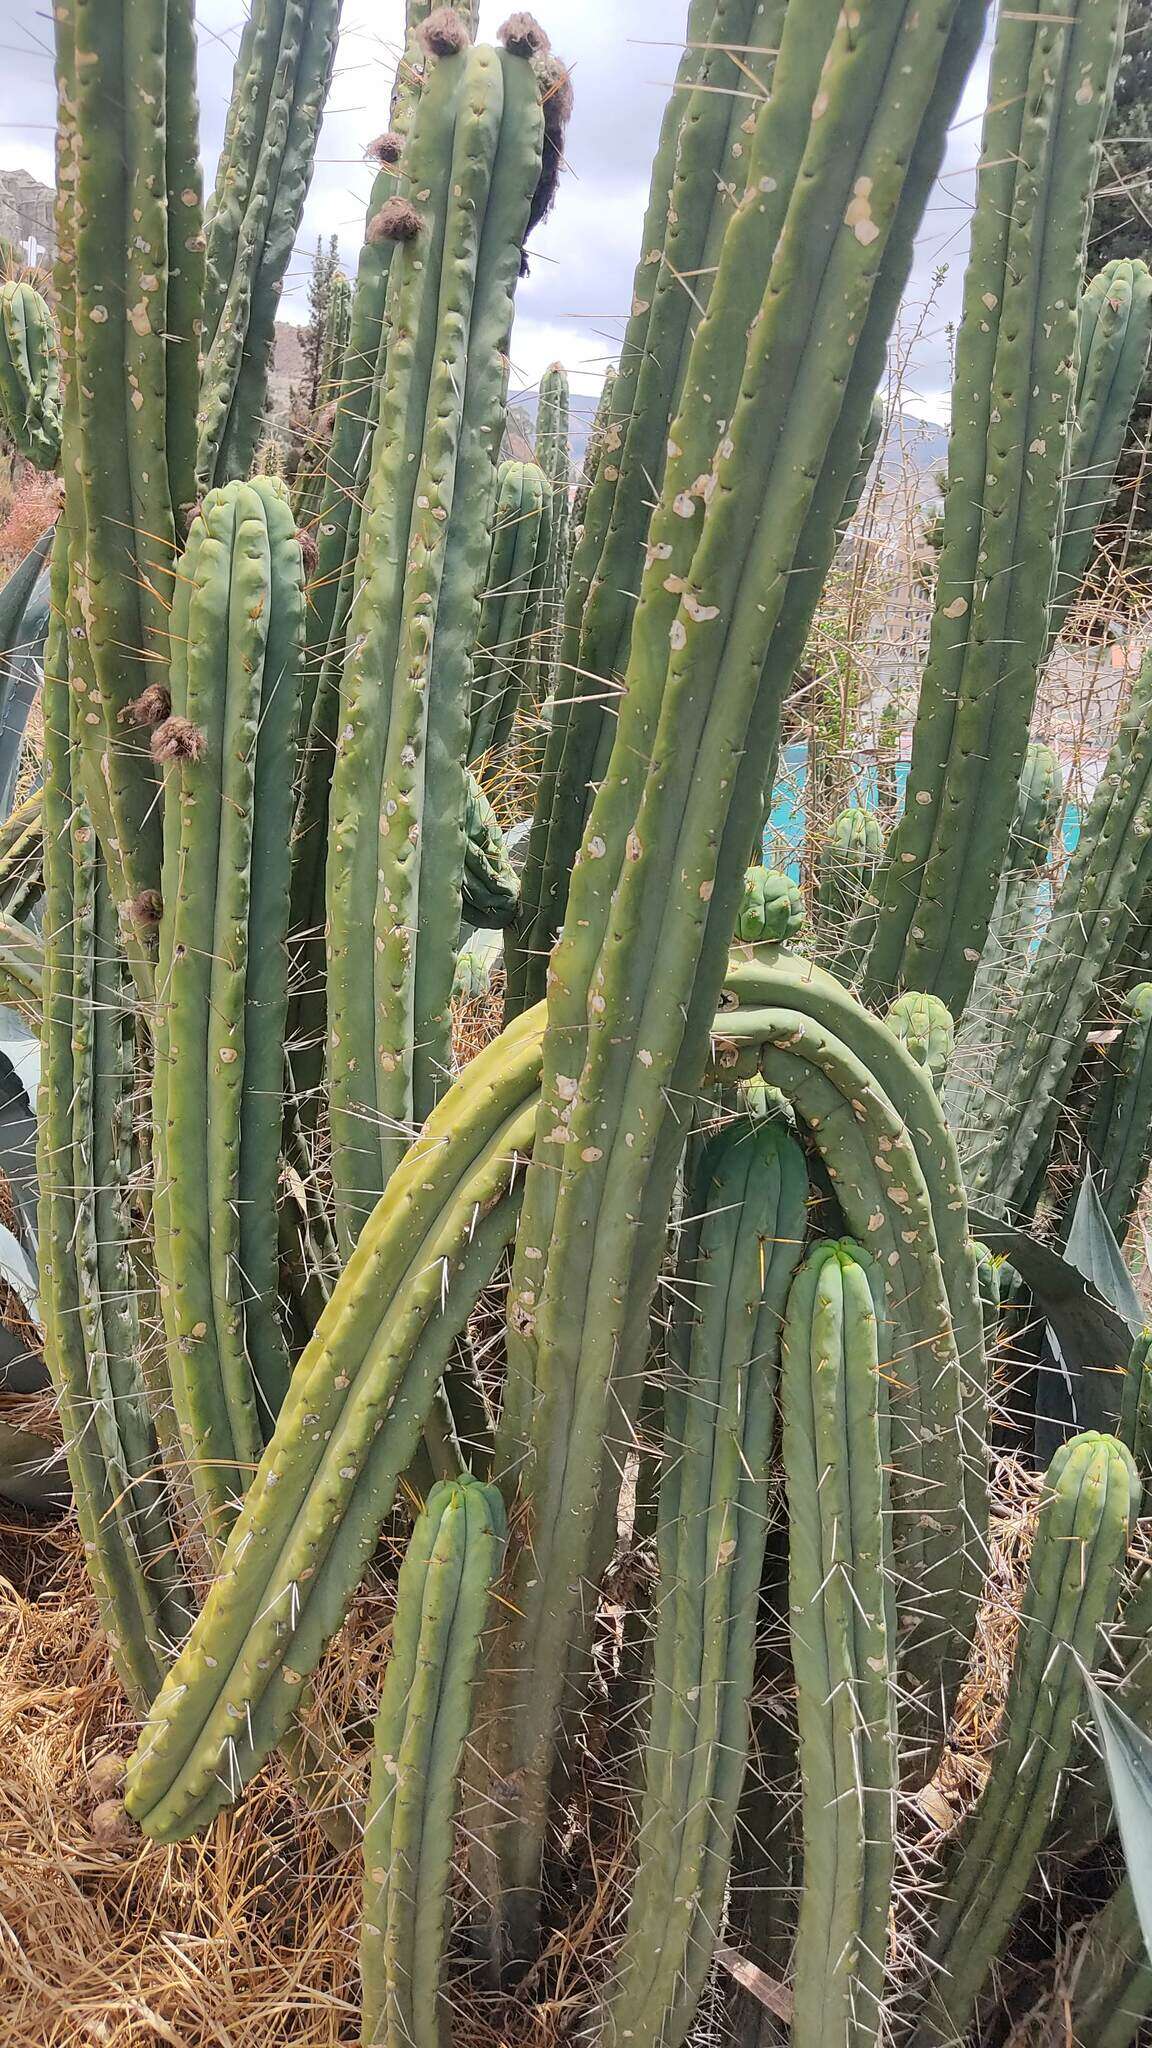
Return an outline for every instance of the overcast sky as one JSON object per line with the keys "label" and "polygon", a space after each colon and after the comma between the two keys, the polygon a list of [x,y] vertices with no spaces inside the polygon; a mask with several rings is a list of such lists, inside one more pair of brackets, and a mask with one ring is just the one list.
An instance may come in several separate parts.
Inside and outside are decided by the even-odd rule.
{"label": "overcast sky", "polygon": [[[687,8],[681,0],[539,0],[540,16],[573,72],[575,110],[566,148],[568,168],[551,221],[534,238],[531,275],[520,287],[513,349],[515,389],[531,389],[550,360],[563,360],[577,389],[593,395],[617,350],[629,301],[656,133],[680,51],[669,39]],[[284,303],[285,318],[304,318],[308,266],[317,235],[338,234],[344,267],[354,275],[371,177],[362,146],[384,126],[404,13],[403,0],[346,0],[337,69],[308,204]],[[926,216],[903,324],[905,338],[920,330],[908,361],[905,386],[908,409],[944,418],[949,377],[947,325],[957,314],[977,151],[984,79],[982,64],[968,86],[950,139],[944,174]],[[48,17],[30,12],[27,0],[0,0],[0,165],[24,167],[48,183],[52,180],[51,136],[54,110]],[[198,0],[203,149],[209,176],[214,165],[243,14],[243,0]],[[480,35],[492,35],[508,10],[509,0],[481,7]],[[949,274],[934,292],[933,274],[945,263]]]}

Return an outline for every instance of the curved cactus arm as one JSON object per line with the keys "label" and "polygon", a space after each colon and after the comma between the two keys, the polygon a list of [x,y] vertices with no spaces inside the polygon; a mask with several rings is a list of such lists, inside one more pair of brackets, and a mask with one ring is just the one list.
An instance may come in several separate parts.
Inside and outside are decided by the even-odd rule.
{"label": "curved cactus arm", "polygon": [[45,965],[37,1165],[39,1187],[38,1260],[47,1356],[60,1409],[69,1471],[89,1571],[116,1665],[131,1700],[144,1708],[161,1682],[167,1658],[190,1618],[176,1576],[171,1532],[166,1523],[155,1443],[138,1368],[139,1342],[127,1265],[124,1156],[133,1061],[120,962],[90,820],[73,793],[70,768],[70,692],[64,675],[63,618],[67,573],[65,532],[60,529],[52,574],[56,596],[45,677]]}
{"label": "curved cactus arm", "polygon": [[553,492],[539,465],[508,461],[500,466],[495,521],[474,664],[469,753],[470,762],[506,745],[536,662],[538,634],[543,630],[542,604],[549,572]]}
{"label": "curved cactus arm", "polygon": [[153,749],[165,766],[165,842],[156,1042],[157,1260],[175,1406],[194,1488],[215,1545],[270,1431],[288,1382],[288,1354],[277,1311],[279,1272],[276,1217],[287,978],[289,842],[303,644],[303,594],[300,550],[286,492],[277,479],[259,478],[209,494],[191,529],[174,608],[171,715],[153,729]]}
{"label": "curved cactus arm", "polygon": [[542,1018],[535,1016],[477,1056],[400,1168],[393,1191],[366,1227],[295,1370],[277,1425],[241,1509],[201,1615],[143,1736],[130,1776],[128,1804],[148,1833],[167,1838],[186,1835],[234,1798],[280,1738],[299,1705],[299,1689],[346,1610],[419,1435],[456,1338],[514,1232],[519,1211],[518,1162],[530,1139],[538,1084]]}
{"label": "curved cactus arm", "polygon": [[206,211],[207,267],[196,474],[203,489],[247,474],[262,431],[277,307],[303,210],[335,57],[342,0],[256,0],[246,21],[233,78],[232,95],[213,197]]}
{"label": "curved cactus arm", "polygon": [[369,496],[361,526],[360,579],[349,622],[349,651],[342,680],[327,859],[328,1069],[338,1236],[346,1250],[451,1071],[449,1009],[459,918],[472,641],[488,557],[513,295],[544,142],[540,85],[535,64],[521,55],[481,47],[438,58],[419,98],[405,164],[407,183],[420,204],[397,201],[396,232],[406,238],[392,266],[388,316],[407,340],[388,356]]}
{"label": "curved cactus arm", "polygon": [[879,912],[865,970],[870,1000],[909,986],[930,990],[959,1013],[970,989],[1004,861],[1040,666],[1047,646],[1048,610],[1058,545],[1075,366],[1076,304],[1098,148],[1120,50],[1125,6],[1079,2],[1059,10],[1002,11],[995,43],[957,359],[947,494],[931,636],[914,733],[908,800],[876,885]]}
{"label": "curved cactus arm", "polygon": [[29,283],[9,280],[0,285],[0,423],[20,454],[40,470],[54,470],[59,459],[61,430],[58,357],[52,313],[43,297]]}
{"label": "curved cactus arm", "polygon": [[[285,1730],[299,1701],[299,1689],[347,1608],[458,1332],[516,1227],[515,1163],[535,1124],[544,1016],[539,1010],[517,1021],[472,1062],[439,1106],[363,1235],[296,1371],[273,1437],[225,1550],[216,1583],[141,1744],[129,1802],[149,1833],[187,1835],[235,1796]],[[790,962],[787,972],[846,1004],[895,1063],[925,1132],[923,1163],[944,1197],[947,1141],[928,1083],[888,1033],[816,970]],[[950,1260],[953,1313],[969,1370],[981,1335],[974,1275]],[[731,1008],[722,1013],[723,1044],[754,1044],[757,1013]],[[963,1246],[963,1216],[954,1196],[941,1205],[938,1241]],[[736,970],[761,982],[772,972],[763,961]],[[931,1399],[948,1379],[946,1370],[928,1380]]]}
{"label": "curved cactus arm", "polygon": [[789,1623],[796,1684],[802,1798],[804,1875],[794,1965],[794,2038],[864,2044],[879,2039],[892,1890],[896,1783],[895,1638],[883,1343],[878,1343],[877,1304],[882,1292],[869,1255],[847,1242],[816,1247],[792,1287],[784,1327],[782,1372],[783,1454],[789,1506]]}
{"label": "curved cactus arm", "polygon": [[146,994],[151,982],[148,911],[159,882],[160,836],[157,785],[145,742],[130,723],[130,708],[167,664],[177,514],[192,493],[178,399],[186,390],[202,281],[198,186],[189,136],[195,124],[191,15],[187,0],[65,0],[55,12],[58,101],[57,298],[61,332],[64,476],[71,568],[69,660],[75,689],[87,699],[80,723],[84,790],[101,843],[137,978]]}
{"label": "curved cactus arm", "polygon": [[1110,496],[1132,412],[1145,375],[1152,338],[1152,272],[1141,260],[1119,259],[1111,263],[1084,288],[1078,311],[1078,377],[1069,450],[1063,526],[1049,618],[1049,650],[1057,638],[1069,611],[1077,599],[1092,558],[1096,528]]}
{"label": "curved cactus arm", "polygon": [[443,1961],[453,1840],[462,1755],[471,1720],[471,1695],[492,1586],[499,1573],[505,1533],[504,1505],[498,1490],[466,1477],[435,1486],[413,1530],[399,1575],[391,1652],[375,1726],[373,1767],[364,1835],[364,1912],[361,1937],[362,2039],[367,2048],[441,2048],[443,2037]]}
{"label": "curved cactus arm", "polygon": [[1152,661],[1146,662],[1136,683],[1039,946],[1033,955],[1018,1007],[1010,1023],[983,1102],[975,1105],[964,1137],[966,1173],[973,1192],[999,1203],[1009,1213],[1027,1199],[1046,1163],[1055,1127],[1082,1055],[1099,990],[1121,958],[1139,906],[1152,879]]}
{"label": "curved cactus arm", "polygon": [[544,995],[547,958],[563,918],[573,866],[589,811],[597,762],[603,766],[615,726],[619,680],[624,673],[651,505],[664,473],[669,425],[678,407],[698,312],[707,307],[721,235],[745,185],[750,77],[768,84],[785,7],[777,0],[762,11],[758,0],[691,0],[682,58],[660,131],[631,302],[596,479],[588,497],[566,588],[556,696],[539,782],[524,878],[524,915],[509,962],[509,1015]]}
{"label": "curved cactus arm", "polygon": [[[599,1514],[605,1408],[654,1288],[682,1140],[680,1114],[699,1085],[762,792],[781,679],[761,676],[815,488],[833,443],[848,435],[855,461],[874,387],[843,397],[911,163],[930,170],[962,82],[952,63],[980,32],[980,8],[890,4],[860,16],[836,12],[824,43],[814,8],[786,14],[771,97],[757,106],[748,192],[726,230],[706,315],[697,330],[635,617],[611,770],[599,789],[577,867],[563,937],[553,958],[540,1124],[513,1273],[508,1330],[509,1377],[497,1467],[523,1494],[531,1540],[516,1557],[510,1613],[486,1720],[491,1776],[516,1789],[479,1821],[499,1832],[511,1947],[531,1946],[566,1647]],[[804,99],[814,48],[820,77],[819,116],[808,124]]]}
{"label": "curved cactus arm", "polygon": [[968,1825],[956,1861],[947,1876],[937,1928],[930,1951],[932,1976],[916,2038],[917,2048],[931,2048],[964,2035],[986,1977],[1005,1940],[1033,1872],[1050,1821],[1055,1794],[1072,1749],[1077,1713],[1083,1701],[1083,1671],[1096,1663],[1100,1632],[1111,1618],[1133,1521],[1139,1507],[1139,1484],[1130,1453],[1114,1439],[1090,1433],[1072,1440],[1057,1453],[1047,1476],[1047,1498],[1037,1525],[1001,1737],[988,1782]]}
{"label": "curved cactus arm", "polygon": [[645,1746],[645,1787],[639,1822],[639,1864],[631,1890],[627,1923],[601,2025],[601,2040],[655,2048],[678,2048],[689,2032],[719,1933],[748,1742],[748,1705],[754,1679],[756,1600],[768,1528],[768,1483],[781,1326],[789,1284],[800,1256],[806,1221],[807,1178],[803,1155],[782,1122],[736,1120],[705,1146],[692,1186],[690,1248],[681,1261],[676,1297],[683,1304],[672,1339],[658,1527],[661,1603],[654,1648],[652,1708]]}

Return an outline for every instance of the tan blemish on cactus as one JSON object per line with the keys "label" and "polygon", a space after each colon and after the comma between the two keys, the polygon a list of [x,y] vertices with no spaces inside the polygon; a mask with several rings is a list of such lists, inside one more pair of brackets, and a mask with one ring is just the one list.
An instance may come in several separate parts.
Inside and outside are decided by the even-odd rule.
{"label": "tan blemish on cactus", "polygon": [[154,730],[150,746],[151,757],[159,764],[174,761],[197,762],[202,758],[206,743],[204,732],[187,719],[175,714]]}
{"label": "tan blemish on cactus", "polygon": [[963,595],[959,595],[948,605],[942,608],[943,616],[953,619],[963,616],[969,608],[968,601]]}

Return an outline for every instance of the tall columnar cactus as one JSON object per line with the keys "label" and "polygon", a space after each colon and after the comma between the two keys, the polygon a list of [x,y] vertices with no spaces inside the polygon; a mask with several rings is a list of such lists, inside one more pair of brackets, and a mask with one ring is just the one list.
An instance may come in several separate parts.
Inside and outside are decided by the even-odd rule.
{"label": "tall columnar cactus", "polygon": [[374,1731],[374,1756],[364,1832],[364,1912],[361,1937],[362,2040],[366,2048],[441,2048],[445,2017],[442,1973],[457,1796],[463,1750],[471,1720],[471,1698],[491,1589],[499,1572],[505,1533],[504,1506],[499,1491],[466,1476],[434,1487],[413,1529],[399,1577],[390,1656]]}
{"label": "tall columnar cactus", "polygon": [[789,1620],[796,1685],[803,1810],[804,1881],[795,1951],[793,2039],[862,2045],[879,2040],[892,1891],[896,1783],[895,1644],[884,1351],[877,1324],[878,1279],[866,1253],[847,1242],[817,1246],[792,1288],[784,1329],[782,1379],[783,1451],[789,1510]]}
{"label": "tall columnar cactus", "polygon": [[1102,1065],[1085,1133],[1086,1150],[1099,1175],[1098,1184],[1106,1216],[1116,1237],[1123,1242],[1145,1185],[1152,1160],[1152,983],[1142,982],[1129,989],[1118,1009],[1119,1040],[1109,1048]]}
{"label": "tall columnar cactus", "polygon": [[748,1743],[749,1700],[754,1679],[756,1607],[769,1518],[768,1489],[781,1329],[788,1287],[802,1251],[808,1183],[803,1156],[782,1122],[736,1119],[706,1145],[693,1179],[675,1294],[681,1306],[671,1340],[665,1399],[665,1461],[659,1496],[660,1609],[653,1653],[652,1702],[644,1748],[645,1784],[638,1826],[639,1862],[602,2028],[603,2041],[644,2044],[644,2048],[679,2048],[691,2027],[718,1937]]}
{"label": "tall columnar cactus", "polygon": [[589,497],[598,475],[601,462],[604,458],[612,416],[612,409],[617,373],[613,365],[606,372],[586,445],[584,460],[572,503],[570,537],[573,546],[578,539],[585,519]]}
{"label": "tall columnar cactus", "polygon": [[1152,877],[1152,663],[1148,661],[1137,680],[1038,949],[1032,957],[1018,1007],[1010,1021],[983,1102],[975,1105],[964,1143],[969,1184],[1010,1212],[1030,1202],[1046,1165],[1055,1126],[1081,1058],[1099,995],[1119,966]]}
{"label": "tall columnar cactus", "polygon": [[82,780],[139,981],[149,984],[151,919],[161,864],[157,782],[144,735],[132,728],[130,708],[166,666],[177,528],[195,499],[194,415],[203,272],[193,20],[188,0],[64,0],[54,13],[59,116],[57,146],[57,309],[61,332],[64,477],[70,565],[68,657],[72,686],[84,704],[79,720]]}
{"label": "tall columnar cactus", "polygon": [[52,313],[40,293],[29,283],[10,280],[0,285],[0,424],[20,455],[42,470],[53,470],[59,459],[61,430],[58,356]]}
{"label": "tall columnar cactus", "polygon": [[[771,97],[759,103],[745,147],[749,186],[724,235],[707,311],[696,333],[647,552],[610,769],[594,802],[551,975],[541,1113],[511,1282],[507,1386],[496,1469],[523,1494],[531,1540],[518,1555],[487,1725],[492,1798],[480,1823],[501,1856],[499,1912],[512,1947],[531,1946],[566,1655],[605,1483],[603,1442],[618,1369],[642,1347],[682,1142],[681,1114],[700,1082],[786,679],[767,659],[798,549],[817,545],[806,521],[834,446],[850,473],[858,457],[876,382],[853,377],[858,348],[881,346],[911,254],[912,234],[982,18],[979,6],[884,3],[860,17],[821,5],[785,15]],[[848,477],[825,522],[831,547]]]}
{"label": "tall columnar cactus", "polygon": [[1075,603],[1091,561],[1096,529],[1111,494],[1133,407],[1145,376],[1152,339],[1152,271],[1140,260],[1119,259],[1108,264],[1085,288],[1078,308],[1077,385],[1068,458],[1063,524],[1049,619],[1049,646],[1055,641],[1071,606]]}
{"label": "tall columnar cactus", "polygon": [[877,812],[853,803],[839,813],[819,848],[817,869],[820,922],[828,928],[829,940],[838,950],[847,922],[855,913],[871,883],[883,851],[885,835]]}
{"label": "tall columnar cactus", "polygon": [[277,1201],[287,979],[289,839],[299,714],[304,612],[301,554],[286,492],[277,479],[259,478],[210,493],[195,519],[180,564],[172,628],[169,715],[153,727],[152,748],[165,782],[163,900],[155,1039],[156,1249],[173,1397],[195,1492],[216,1541],[273,1424],[288,1382],[288,1355],[278,1316]]}
{"label": "tall columnar cactus", "polygon": [[197,475],[201,489],[246,475],[262,433],[280,293],[299,229],[335,57],[342,0],[256,0],[244,25],[214,193],[206,214],[207,265],[203,317],[203,364],[198,418]]}
{"label": "tall columnar cactus", "polygon": [[1041,893],[1045,886],[1052,845],[1063,801],[1063,774],[1057,753],[1043,742],[1029,742],[1021,776],[1005,870],[1001,878],[988,932],[961,1023],[958,1056],[948,1077],[943,1097],[955,1130],[962,1131],[974,1113],[979,1116],[1012,1009],[1019,995],[1042,923]]}
{"label": "tall columnar cactus", "polygon": [[1048,645],[1048,611],[1058,547],[1076,365],[1076,304],[1098,147],[1123,31],[1124,0],[1054,2],[1025,13],[1003,10],[996,37],[956,368],[944,523],[929,653],[921,685],[906,803],[877,883],[878,910],[865,981],[871,997],[913,986],[937,994],[958,1015],[972,985],[1006,853],[1040,665]]}
{"label": "tall columnar cactus", "polygon": [[334,428],[336,409],[342,386],[344,360],[348,348],[353,290],[344,272],[337,270],[331,278],[319,350],[319,359],[314,414],[306,423],[307,438],[296,483],[293,507],[298,525],[312,535],[322,507],[327,479],[327,452]]}
{"label": "tall columnar cactus", "polygon": [[465,48],[438,58],[419,100],[404,164],[410,197],[394,203],[388,230],[401,242],[390,275],[389,318],[404,343],[389,350],[341,692],[327,868],[328,1070],[338,1232],[346,1251],[450,1070],[449,1006],[458,935],[472,647],[488,560],[497,458],[502,434],[513,293],[543,156],[539,32],[534,49]]}
{"label": "tall columnar cactus", "polygon": [[44,697],[45,777],[43,800],[46,884],[44,923],[47,940],[37,1165],[39,1184],[38,1249],[47,1356],[60,1411],[72,1488],[90,1576],[117,1669],[134,1705],[146,1707],[189,1620],[166,1513],[156,1438],[140,1370],[141,1345],[129,1251],[133,1230],[127,1206],[125,1163],[130,1141],[134,1046],[132,1017],[110,901],[90,818],[72,783],[71,695],[65,677],[64,619],[68,564],[61,532],[54,555],[55,610],[46,666]]}
{"label": "tall columnar cactus", "polygon": [[1132,1456],[1115,1439],[1090,1433],[1076,1438],[1058,1452],[1047,1475],[1047,1497],[1036,1530],[1002,1732],[987,1785],[968,1824],[947,1883],[930,1955],[932,1970],[925,2011],[916,2036],[917,2048],[934,2048],[962,2037],[1030,1880],[1050,1821],[1054,1797],[1072,1750],[1077,1715],[1084,1703],[1083,1670],[1094,1668],[1101,1630],[1111,1618],[1140,1491]]}
{"label": "tall columnar cactus", "polygon": [[542,766],[524,881],[525,907],[521,933],[509,960],[509,1009],[520,1009],[544,994],[547,957],[564,915],[572,869],[591,805],[593,784],[603,778],[615,731],[618,681],[625,670],[651,508],[667,464],[667,428],[679,405],[693,335],[711,291],[720,239],[748,182],[749,78],[765,86],[771,77],[785,0],[691,0],[684,53],[661,128],[631,305],[596,481],[589,494],[565,593],[559,688]]}
{"label": "tall columnar cactus", "polygon": [[919,992],[909,991],[894,1002],[887,1010],[886,1021],[914,1061],[927,1072],[934,1086],[939,1090],[946,1076],[955,1046],[955,1028],[950,1012],[938,998]]}
{"label": "tall columnar cactus", "polygon": [[500,464],[492,545],[474,655],[469,758],[472,762],[503,747],[510,737],[518,709],[538,665],[540,635],[546,631],[544,604],[551,568],[552,486],[538,464],[510,461]]}
{"label": "tall columnar cactus", "polygon": [[542,701],[557,685],[560,636],[569,563],[571,463],[569,381],[562,363],[551,364],[540,380],[535,443],[536,461],[547,479],[550,497],[547,558],[543,585],[538,694]]}

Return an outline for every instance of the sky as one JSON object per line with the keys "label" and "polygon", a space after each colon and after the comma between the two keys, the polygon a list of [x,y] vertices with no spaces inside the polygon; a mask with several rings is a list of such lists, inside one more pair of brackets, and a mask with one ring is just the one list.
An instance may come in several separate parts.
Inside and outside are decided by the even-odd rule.
{"label": "sky", "polygon": [[[576,391],[595,396],[607,364],[615,359],[627,314],[657,131],[680,53],[676,35],[687,0],[538,0],[540,16],[572,72],[576,104],[566,146],[566,171],[553,215],[532,240],[530,276],[520,286],[513,343],[513,395],[532,391],[550,361],[563,361]],[[403,0],[345,0],[337,66],[308,202],[283,304],[284,318],[304,319],[309,265],[317,236],[338,235],[343,267],[354,276],[371,177],[363,146],[386,125],[389,94],[403,26]],[[927,210],[898,338],[905,409],[928,418],[946,420],[950,376],[948,326],[956,320],[975,180],[985,57],[969,82],[950,136],[943,173]],[[0,167],[21,167],[51,183],[54,106],[48,13],[30,11],[27,0],[0,0]],[[207,174],[214,168],[243,14],[242,0],[199,0],[201,123]],[[480,37],[491,38],[508,11],[510,0],[488,0],[481,6]]]}

